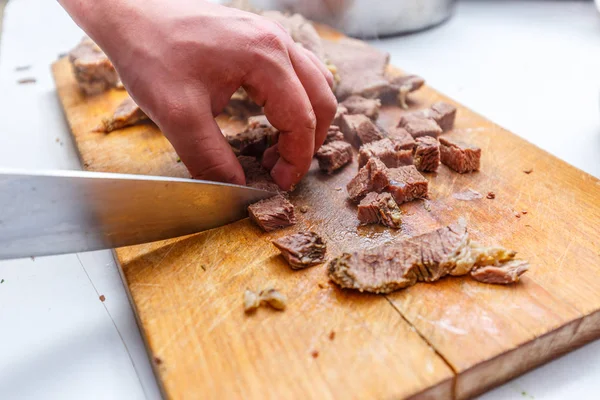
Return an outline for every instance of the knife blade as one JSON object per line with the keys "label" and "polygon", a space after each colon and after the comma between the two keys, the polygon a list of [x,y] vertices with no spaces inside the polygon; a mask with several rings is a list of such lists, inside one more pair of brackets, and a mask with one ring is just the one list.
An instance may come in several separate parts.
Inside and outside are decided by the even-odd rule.
{"label": "knife blade", "polygon": [[273,196],[274,193],[242,186],[198,180],[164,177],[78,171],[22,171],[1,169],[0,174],[0,259],[59,254],[114,248],[172,238],[215,228],[245,218],[248,204]]}

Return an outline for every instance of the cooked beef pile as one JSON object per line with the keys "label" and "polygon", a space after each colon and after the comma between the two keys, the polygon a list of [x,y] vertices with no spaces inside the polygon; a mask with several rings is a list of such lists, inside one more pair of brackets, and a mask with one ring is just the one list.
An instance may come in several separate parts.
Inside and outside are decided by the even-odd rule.
{"label": "cooked beef pile", "polygon": [[379,160],[375,158],[371,158],[364,167],[361,168],[358,173],[347,185],[347,189],[350,200],[356,203],[360,202],[369,192],[381,192],[389,185],[388,171],[387,167]]}
{"label": "cooked beef pile", "polygon": [[322,238],[317,234],[313,232],[303,232],[289,235],[288,235],[271,242],[281,251],[282,255],[286,260],[292,269],[301,269],[323,263],[325,261],[326,245]]}
{"label": "cooked beef pile", "polygon": [[371,192],[358,204],[358,219],[362,225],[379,223],[385,226],[396,229],[400,228],[401,224],[401,211],[395,201],[389,193],[379,193]]}
{"label": "cooked beef pile", "polygon": [[451,140],[441,136],[440,141],[441,162],[455,171],[461,173],[466,173],[480,170],[480,165],[481,149],[477,147],[468,145],[461,142]]}
{"label": "cooked beef pile", "polygon": [[353,158],[352,146],[348,143],[343,141],[335,141],[324,145],[317,151],[316,156],[319,164],[319,168],[326,173],[330,174],[351,162]]}
{"label": "cooked beef pile", "polygon": [[414,164],[417,170],[424,172],[433,172],[437,171],[440,161],[440,150],[438,141],[434,138],[429,136],[424,136],[416,139],[416,146],[414,152]]}
{"label": "cooked beef pile", "polygon": [[378,99],[368,99],[357,95],[353,95],[345,99],[341,104],[347,111],[348,114],[362,114],[368,117],[373,120],[375,120],[378,118],[381,105],[381,101]]}
{"label": "cooked beef pile", "polygon": [[[522,273],[526,270],[526,263],[516,263],[513,259],[515,253],[508,251],[501,252],[495,251],[487,252],[484,248],[472,245],[465,224],[460,222],[415,237],[386,244],[367,250],[344,254],[329,263],[329,277],[341,287],[376,293],[387,293],[413,285],[418,281],[433,282],[448,274],[467,274],[477,265],[494,265],[499,268],[503,265],[520,265]],[[500,283],[494,278],[484,278],[487,283]],[[495,255],[500,258],[491,261]],[[478,274],[479,279],[486,275]]]}
{"label": "cooked beef pile", "polygon": [[95,128],[97,132],[102,132],[107,133],[130,126],[134,125],[141,121],[149,119],[148,117],[134,101],[131,97],[127,96],[117,108],[111,117],[103,119],[99,127]]}
{"label": "cooked beef pile", "polygon": [[328,130],[326,138],[323,144],[327,144],[336,141],[342,141],[344,140],[344,136],[339,127],[335,125],[331,125]]}
{"label": "cooked beef pile", "polygon": [[340,128],[345,138],[345,140],[352,144],[354,147],[358,148],[363,144],[383,139],[384,135],[380,129],[371,119],[364,115],[360,114],[354,115],[342,115],[340,119]]}
{"label": "cooked beef pile", "polygon": [[360,147],[358,160],[360,169],[362,167],[367,163],[370,158],[377,158],[389,168],[395,168],[401,166],[411,165],[413,161],[413,155],[411,150],[402,150],[400,142],[395,142],[388,138],[368,143]]}
{"label": "cooked beef pile", "polygon": [[399,148],[403,150],[410,150],[412,151],[415,145],[415,140],[409,132],[405,128],[393,127],[388,130],[388,138],[398,145]]}
{"label": "cooked beef pile", "polygon": [[265,150],[269,147],[277,143],[279,135],[279,131],[272,126],[264,116],[256,116],[250,118],[244,131],[233,136],[229,136],[227,139],[231,147],[237,154],[257,157],[261,157]]}
{"label": "cooked beef pile", "polygon": [[85,37],[69,54],[69,59],[71,63],[75,77],[81,89],[85,94],[90,95],[98,94],[111,88],[122,87],[119,77],[114,67],[104,52],[89,38]]}
{"label": "cooked beef pile", "polygon": [[401,117],[398,127],[403,128],[410,134],[415,138],[426,136],[430,136],[436,138],[442,133],[442,130],[438,124],[433,119],[417,114],[408,114]]}
{"label": "cooked beef pile", "polygon": [[296,218],[294,212],[294,207],[281,193],[268,199],[262,200],[249,206],[248,211],[251,219],[261,228],[265,231],[269,232],[296,224]]}

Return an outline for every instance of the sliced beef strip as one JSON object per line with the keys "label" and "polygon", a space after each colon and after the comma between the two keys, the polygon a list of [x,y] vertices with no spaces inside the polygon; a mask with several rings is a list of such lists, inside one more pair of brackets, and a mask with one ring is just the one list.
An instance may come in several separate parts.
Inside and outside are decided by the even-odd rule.
{"label": "sliced beef strip", "polygon": [[508,284],[517,282],[520,276],[526,272],[529,268],[529,264],[523,260],[511,260],[511,261],[497,265],[492,265],[475,268],[470,273],[472,278],[480,282],[495,284]]}
{"label": "sliced beef strip", "polygon": [[445,137],[440,137],[440,142],[441,162],[453,170],[459,173],[466,173],[480,170],[481,149],[458,141],[451,140]]}
{"label": "sliced beef strip", "polygon": [[327,144],[336,141],[342,141],[344,140],[344,136],[340,129],[337,125],[331,125],[328,129],[327,135],[325,139],[324,144]]}
{"label": "sliced beef strip", "polygon": [[384,138],[384,135],[378,126],[373,123],[373,121],[366,116],[361,114],[354,115],[343,115],[341,118],[340,128],[345,137],[346,141],[347,141],[357,148],[358,148],[363,144],[379,140]]}
{"label": "sliced beef strip", "polygon": [[387,167],[379,160],[375,158],[371,158],[364,167],[359,170],[357,175],[347,184],[347,189],[350,200],[357,203],[370,192],[381,192],[389,185],[388,171]]}
{"label": "sliced beef strip", "polygon": [[439,143],[435,138],[428,136],[424,136],[416,139],[416,146],[414,152],[414,164],[418,171],[425,172],[433,172],[437,171],[440,161],[440,152]]}
{"label": "sliced beef strip", "polygon": [[84,37],[80,43],[69,53],[69,57],[75,77],[82,91],[87,95],[95,95],[117,86],[121,85],[120,79],[113,65],[104,52],[88,37]]}
{"label": "sliced beef strip", "polygon": [[335,141],[324,145],[317,151],[316,156],[319,164],[319,168],[326,173],[330,174],[351,162],[353,158],[353,153],[352,146],[348,143],[344,141]]}
{"label": "sliced beef strip", "polygon": [[406,129],[414,138],[425,136],[431,136],[436,138],[442,133],[442,129],[439,126],[434,120],[421,115],[415,114],[409,114],[401,117],[398,127]]}
{"label": "sliced beef strip", "polygon": [[401,225],[401,211],[395,201],[389,193],[379,193],[371,192],[359,203],[357,216],[361,224],[362,225],[379,223],[388,227],[398,229]]}
{"label": "sliced beef strip", "polygon": [[412,164],[413,160],[412,151],[401,149],[399,144],[394,142],[388,138],[385,138],[377,141],[365,144],[360,147],[358,160],[359,164],[359,168],[361,168],[367,163],[370,158],[376,158],[383,162],[389,169]]}
{"label": "sliced beef strip", "polygon": [[283,195],[279,194],[268,199],[262,200],[249,206],[248,209],[249,215],[252,221],[262,229],[267,232],[269,232],[296,224],[296,218],[294,212],[294,207]]}
{"label": "sliced beef strip", "polygon": [[297,270],[323,263],[325,261],[326,245],[324,241],[317,233],[311,232],[300,232],[302,233],[291,234],[272,241],[273,244],[280,250],[282,255],[286,260],[292,269]]}
{"label": "sliced beef strip", "polygon": [[348,110],[348,114],[361,114],[365,115],[374,121],[378,118],[381,105],[381,101],[378,99],[368,99],[358,95],[354,95],[345,99],[341,104],[344,107]]}
{"label": "sliced beef strip", "polygon": [[415,140],[409,132],[406,129],[398,127],[393,127],[388,130],[388,137],[398,145],[400,149],[405,150],[410,150],[412,151],[415,145]]}
{"label": "sliced beef strip", "polygon": [[387,174],[389,181],[386,191],[390,192],[398,204],[411,201],[420,198],[426,198],[428,194],[428,182],[426,178],[418,172],[414,165],[413,165],[390,169],[389,169]]}
{"label": "sliced beef strip", "polygon": [[340,126],[341,124],[341,119],[343,115],[347,115],[348,113],[348,109],[342,105],[338,104],[336,111],[336,112],[332,125]]}
{"label": "sliced beef strip", "polygon": [[269,124],[268,125],[262,124],[257,120],[253,120],[244,131],[233,136],[229,136],[227,139],[231,147],[240,155],[245,155],[257,157],[261,157],[265,150],[276,143],[278,142],[279,132]]}
{"label": "sliced beef strip", "polygon": [[99,127],[95,128],[97,132],[102,132],[107,133],[130,126],[134,125],[139,122],[148,119],[148,117],[134,101],[131,97],[127,96],[119,105],[111,117],[103,119]]}

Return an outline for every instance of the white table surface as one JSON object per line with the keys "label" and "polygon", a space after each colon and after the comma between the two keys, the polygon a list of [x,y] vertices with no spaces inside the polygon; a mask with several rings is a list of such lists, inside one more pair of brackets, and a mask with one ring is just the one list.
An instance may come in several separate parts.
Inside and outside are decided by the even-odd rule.
{"label": "white table surface", "polygon": [[[522,2],[483,1],[461,3],[454,18],[438,28],[418,34],[375,42],[376,46],[390,52],[394,64],[424,76],[431,85],[544,149],[595,176],[600,176],[600,17],[592,2],[566,2],[532,1]],[[98,252],[0,262],[0,333],[0,399],[156,399],[160,396],[131,308],[111,252]],[[60,169],[80,169],[80,164],[57,98],[49,67],[58,54],[67,51],[79,40],[81,33],[55,1],[41,0],[11,0],[7,6],[0,48],[0,167]],[[596,341],[485,394],[484,399],[534,398],[539,399],[597,399],[600,392],[600,341]],[[38,79],[36,84],[16,85],[17,79],[30,76]],[[32,65],[30,71],[16,72],[15,66]],[[107,298],[103,304],[99,299],[99,294]]]}

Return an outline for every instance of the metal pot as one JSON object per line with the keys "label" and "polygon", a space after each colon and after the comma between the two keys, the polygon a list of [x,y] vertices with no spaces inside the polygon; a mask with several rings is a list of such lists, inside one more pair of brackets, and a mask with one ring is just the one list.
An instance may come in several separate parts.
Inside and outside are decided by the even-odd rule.
{"label": "metal pot", "polygon": [[439,24],[451,16],[453,11],[456,0],[252,0],[253,5],[262,9],[271,9],[299,13],[312,20],[327,24],[349,35],[357,37],[374,37],[391,35],[421,30]]}

